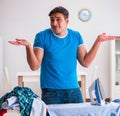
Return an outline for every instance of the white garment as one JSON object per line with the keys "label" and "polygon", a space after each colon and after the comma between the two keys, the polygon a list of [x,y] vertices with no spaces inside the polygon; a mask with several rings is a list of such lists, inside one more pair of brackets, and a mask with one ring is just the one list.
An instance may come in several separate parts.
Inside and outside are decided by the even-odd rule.
{"label": "white garment", "polygon": [[2,103],[2,108],[5,109],[19,110],[20,110],[18,101],[17,97],[13,96],[9,98],[5,100],[6,101]]}
{"label": "white garment", "polygon": [[40,98],[34,98],[31,110],[30,116],[46,116],[47,106]]}

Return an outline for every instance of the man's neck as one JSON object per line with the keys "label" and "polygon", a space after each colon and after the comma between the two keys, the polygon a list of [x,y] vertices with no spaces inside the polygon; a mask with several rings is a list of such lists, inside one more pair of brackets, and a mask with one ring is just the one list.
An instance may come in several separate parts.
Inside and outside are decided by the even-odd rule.
{"label": "man's neck", "polygon": [[62,35],[61,36],[56,34],[52,31],[55,36],[61,38],[65,38],[67,36],[68,32],[68,30],[66,30],[66,33]]}

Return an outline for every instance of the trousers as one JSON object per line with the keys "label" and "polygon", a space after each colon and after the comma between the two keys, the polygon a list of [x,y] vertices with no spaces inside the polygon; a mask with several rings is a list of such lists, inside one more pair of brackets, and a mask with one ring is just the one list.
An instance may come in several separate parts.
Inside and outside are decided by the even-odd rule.
{"label": "trousers", "polygon": [[55,89],[43,88],[42,91],[42,100],[47,104],[57,104],[72,103],[83,103],[84,102],[81,90],[79,89],[81,88],[69,89]]}

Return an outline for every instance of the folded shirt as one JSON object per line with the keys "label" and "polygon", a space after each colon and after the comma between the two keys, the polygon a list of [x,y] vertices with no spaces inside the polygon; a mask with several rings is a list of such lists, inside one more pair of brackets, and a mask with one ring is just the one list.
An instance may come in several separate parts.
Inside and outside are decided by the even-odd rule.
{"label": "folded shirt", "polygon": [[18,101],[17,97],[13,96],[9,98],[5,100],[6,101],[2,103],[2,109],[9,109],[16,110],[20,110]]}

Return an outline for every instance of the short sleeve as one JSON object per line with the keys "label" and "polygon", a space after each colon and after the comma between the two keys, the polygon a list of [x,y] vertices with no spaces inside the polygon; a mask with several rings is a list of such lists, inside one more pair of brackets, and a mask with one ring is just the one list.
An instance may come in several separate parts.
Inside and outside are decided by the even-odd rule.
{"label": "short sleeve", "polygon": [[83,38],[82,37],[80,33],[78,31],[78,37],[79,35],[78,40],[78,45],[80,46],[84,44]]}
{"label": "short sleeve", "polygon": [[42,32],[41,32],[37,34],[36,35],[34,41],[33,47],[36,48],[43,48],[44,50],[44,42],[42,34]]}

